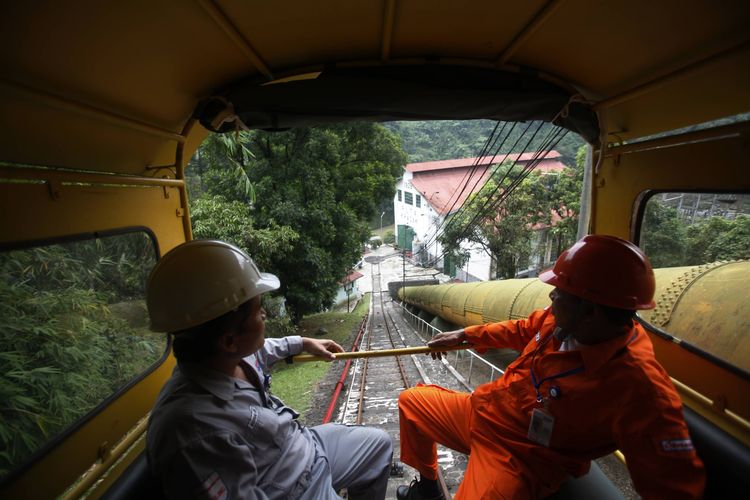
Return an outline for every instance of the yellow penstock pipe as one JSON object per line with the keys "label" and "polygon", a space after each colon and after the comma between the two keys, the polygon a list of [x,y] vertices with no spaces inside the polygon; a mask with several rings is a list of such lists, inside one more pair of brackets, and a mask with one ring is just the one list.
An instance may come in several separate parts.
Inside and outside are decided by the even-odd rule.
{"label": "yellow penstock pipe", "polygon": [[[358,358],[381,357],[418,354],[436,352],[442,352],[469,349],[474,347],[474,345],[465,343],[452,346],[443,346],[434,348],[426,346],[368,351],[362,351],[335,353],[335,361],[340,360]],[[292,357],[292,362],[321,361],[328,361],[328,359],[323,357],[309,354],[303,354]]]}

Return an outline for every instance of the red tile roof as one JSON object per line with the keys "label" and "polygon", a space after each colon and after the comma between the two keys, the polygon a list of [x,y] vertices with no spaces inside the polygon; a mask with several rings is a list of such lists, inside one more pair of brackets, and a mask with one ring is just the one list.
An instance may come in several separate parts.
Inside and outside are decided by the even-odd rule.
{"label": "red tile roof", "polygon": [[[454,211],[462,206],[468,196],[480,189],[491,172],[489,167],[502,162],[507,158],[522,164],[531,161],[537,153],[528,153],[494,157],[483,157],[481,161],[477,163],[477,158],[469,158],[406,164],[406,170],[413,173],[412,185],[439,215],[446,215],[450,209]],[[566,166],[557,159],[561,156],[558,152],[553,150],[548,153],[535,169],[544,172],[555,172],[562,171]],[[473,166],[478,163],[477,168]]]}
{"label": "red tile roof", "polygon": [[[499,155],[497,156],[490,156],[478,157],[433,161],[407,164],[405,167],[408,172],[419,172],[455,168],[470,167],[477,163],[485,166],[497,164],[509,159],[518,162],[527,162],[533,159],[537,152],[528,152],[530,153]],[[545,155],[544,160],[550,160],[557,159],[561,156],[559,152],[552,150]]]}
{"label": "red tile roof", "polygon": [[351,271],[346,277],[339,281],[340,285],[344,285],[357,280],[358,279],[364,276],[363,274],[356,271]]}

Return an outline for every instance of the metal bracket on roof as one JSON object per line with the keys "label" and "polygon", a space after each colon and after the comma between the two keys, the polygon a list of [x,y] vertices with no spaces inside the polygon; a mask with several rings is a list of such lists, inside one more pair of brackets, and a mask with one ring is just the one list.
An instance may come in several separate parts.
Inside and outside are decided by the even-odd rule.
{"label": "metal bracket on roof", "polygon": [[61,196],[62,184],[59,180],[47,180],[46,182],[51,200],[59,200]]}

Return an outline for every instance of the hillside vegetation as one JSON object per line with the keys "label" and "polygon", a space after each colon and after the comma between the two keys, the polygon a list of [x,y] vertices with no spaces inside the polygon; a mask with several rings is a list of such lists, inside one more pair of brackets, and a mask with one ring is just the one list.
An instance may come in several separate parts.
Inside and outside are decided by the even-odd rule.
{"label": "hillside vegetation", "polygon": [[[410,163],[428,161],[472,157],[477,156],[497,122],[490,120],[445,120],[437,121],[388,122],[383,125],[402,139],[402,144]],[[571,166],[575,164],[577,150],[585,142],[576,134],[570,132],[553,148],[562,154],[564,163]],[[502,153],[521,152],[526,142],[526,138],[515,143],[522,136],[527,124],[517,123],[501,151]],[[546,136],[551,125],[545,124],[538,135],[539,138]],[[531,151],[539,148],[539,141],[531,143],[527,150]]]}

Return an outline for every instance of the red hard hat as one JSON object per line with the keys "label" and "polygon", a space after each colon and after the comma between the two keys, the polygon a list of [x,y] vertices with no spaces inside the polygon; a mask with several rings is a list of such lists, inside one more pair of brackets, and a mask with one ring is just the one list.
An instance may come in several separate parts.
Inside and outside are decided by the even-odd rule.
{"label": "red hard hat", "polygon": [[540,274],[539,279],[566,292],[598,304],[629,310],[650,309],[656,307],[653,299],[655,288],[655,280],[651,264],[645,254],[633,243],[613,236],[599,235],[587,235],[560,255],[553,268]]}

